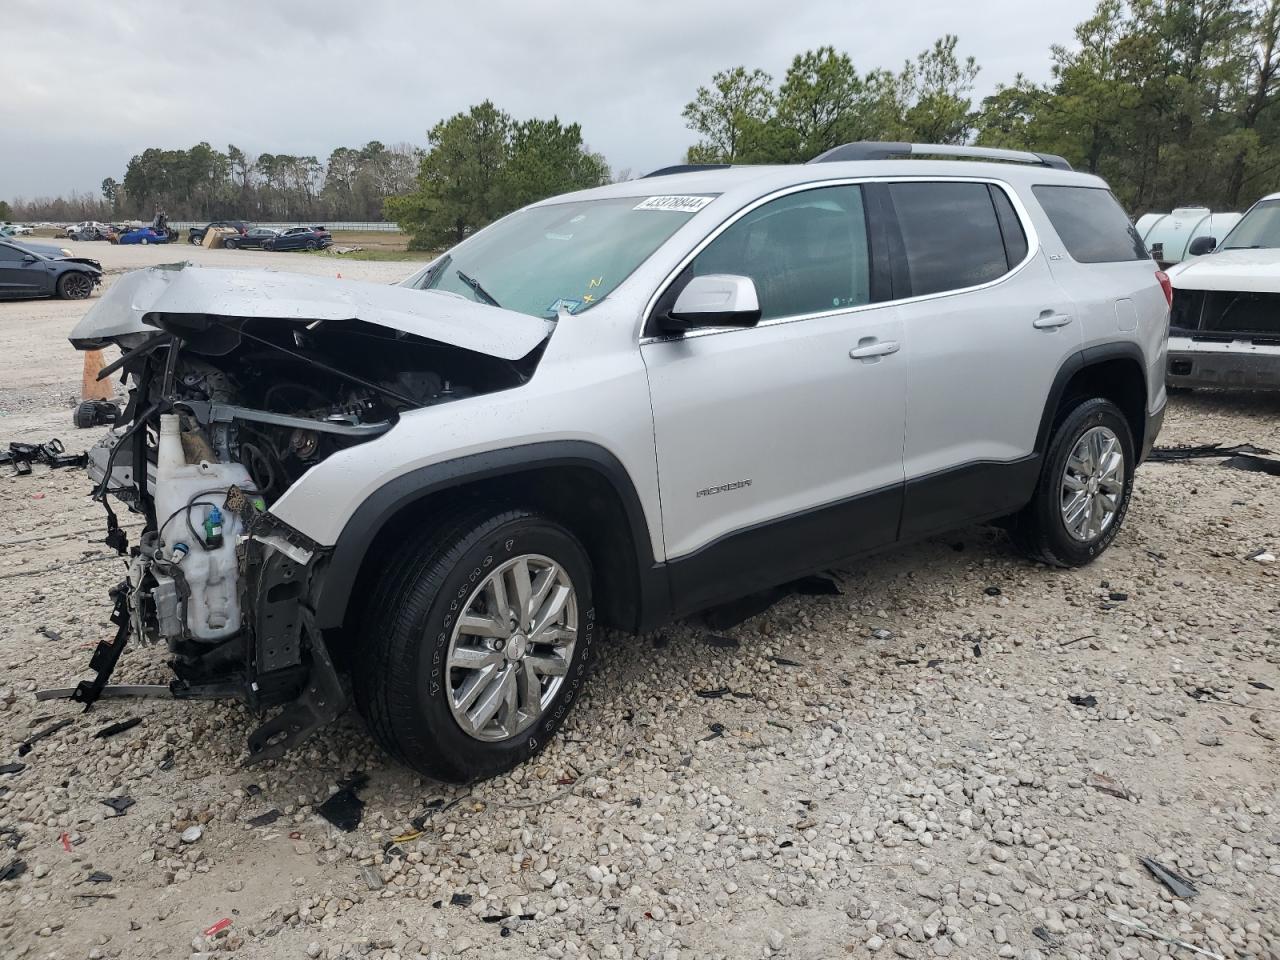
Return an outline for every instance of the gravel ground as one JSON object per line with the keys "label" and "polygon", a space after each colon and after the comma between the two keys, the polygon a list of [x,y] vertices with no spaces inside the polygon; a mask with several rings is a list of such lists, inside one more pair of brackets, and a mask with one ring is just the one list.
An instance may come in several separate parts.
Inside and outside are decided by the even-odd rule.
{"label": "gravel ground", "polygon": [[[1280,957],[1280,566],[1247,559],[1260,546],[1280,553],[1280,480],[1201,462],[1143,467],[1124,533],[1089,569],[1061,572],[1024,562],[995,531],[974,528],[838,570],[839,595],[790,597],[721,636],[692,620],[647,637],[611,637],[597,648],[596,672],[567,726],[540,757],[507,776],[466,789],[433,784],[394,766],[350,714],[284,761],[246,770],[239,765],[253,717],[236,704],[103,701],[86,715],[66,702],[35,703],[31,692],[83,678],[90,647],[108,633],[106,591],[121,575],[100,544],[101,516],[75,471],[0,478],[0,761],[26,765],[0,777],[0,867],[20,859],[26,872],[0,882],[0,955],[8,957],[418,957],[791,958],[880,957],[1065,958]],[[0,304],[0,440],[63,438],[75,450],[92,438],[68,425],[81,362],[63,340],[84,303]],[[1162,442],[1250,442],[1280,451],[1280,396],[1216,393],[1174,398]],[[368,774],[361,824],[340,832],[315,811],[354,770]],[[327,258],[182,249],[199,259],[328,272]],[[166,680],[161,650],[131,647],[116,674],[120,682]],[[176,252],[89,245],[114,273]],[[1155,859],[1199,888],[1194,899],[1173,897],[1139,858]],[[344,276],[386,281],[408,273],[413,264],[340,263]],[[69,724],[18,755],[20,741],[64,719]],[[97,740],[103,726],[135,717],[140,725]],[[1150,938],[1139,925],[1203,951]],[[120,815],[103,800],[133,799]]]}

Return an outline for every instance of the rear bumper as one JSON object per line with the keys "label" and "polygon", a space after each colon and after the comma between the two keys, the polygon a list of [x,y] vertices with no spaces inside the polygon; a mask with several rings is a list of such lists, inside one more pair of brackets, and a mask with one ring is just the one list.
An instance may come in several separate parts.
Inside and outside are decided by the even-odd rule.
{"label": "rear bumper", "polygon": [[1280,344],[1260,344],[1247,340],[1234,340],[1227,342],[1196,340],[1189,337],[1171,336],[1169,340],[1166,379],[1168,385],[1178,387],[1230,387],[1252,389],[1280,389]]}

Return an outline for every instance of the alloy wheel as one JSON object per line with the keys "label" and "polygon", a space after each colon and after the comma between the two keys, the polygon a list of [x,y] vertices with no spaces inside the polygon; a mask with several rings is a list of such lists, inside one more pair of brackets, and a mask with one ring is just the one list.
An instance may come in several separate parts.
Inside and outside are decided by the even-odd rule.
{"label": "alloy wheel", "polygon": [[450,709],[461,730],[482,742],[508,740],[531,726],[552,703],[567,677],[577,639],[577,591],[564,568],[546,556],[526,553],[504,563],[484,578],[468,597],[452,631],[446,658],[446,689]]}
{"label": "alloy wheel", "polygon": [[1125,467],[1123,449],[1117,436],[1109,427],[1097,426],[1088,430],[1077,440],[1065,465],[1061,487],[1061,515],[1065,528],[1073,539],[1083,542],[1093,541],[1111,526],[1119,512],[1124,493]]}
{"label": "alloy wheel", "polygon": [[91,279],[85,274],[77,272],[68,274],[63,283],[65,294],[68,299],[83,299],[89,297],[92,291],[93,284]]}

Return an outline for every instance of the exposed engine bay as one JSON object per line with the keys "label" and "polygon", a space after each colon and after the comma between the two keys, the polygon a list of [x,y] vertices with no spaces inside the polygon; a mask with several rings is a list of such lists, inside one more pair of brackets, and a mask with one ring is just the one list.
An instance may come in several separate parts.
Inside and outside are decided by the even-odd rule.
{"label": "exposed engine bay", "polygon": [[[78,685],[71,697],[88,705],[102,695],[142,695],[141,688],[106,686],[126,642],[164,643],[177,678],[163,695],[179,698],[238,697],[256,709],[287,706],[250,736],[250,760],[278,756],[342,710],[346,700],[322,636],[309,621],[309,598],[323,576],[327,551],[272,516],[269,506],[307,471],[339,451],[384,435],[406,411],[518,386],[533,373],[541,347],[516,360],[425,338],[393,327],[354,319],[289,320],[193,313],[148,312],[148,330],[71,339],[82,348],[113,342],[124,351],[102,374],[123,376],[130,400],[107,436],[89,451],[88,471],[107,514],[107,544],[129,558],[128,578],[114,589],[116,637],[99,645],[90,664],[97,676]],[[143,531],[132,545],[119,525],[113,503],[143,516]],[[433,302],[444,295],[399,291]]]}

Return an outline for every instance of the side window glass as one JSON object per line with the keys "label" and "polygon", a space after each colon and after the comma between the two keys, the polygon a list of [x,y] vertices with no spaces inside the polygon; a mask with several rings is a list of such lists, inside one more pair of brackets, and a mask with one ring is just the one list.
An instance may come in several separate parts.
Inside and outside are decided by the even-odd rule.
{"label": "side window glass", "polygon": [[1027,239],[1021,223],[1005,190],[995,185],[989,185],[989,191],[995,206],[997,217],[1005,245],[1007,264],[1010,269],[1018,265],[1026,257],[1028,249]]}
{"label": "side window glass", "polygon": [[870,302],[870,259],[862,192],[856,184],[819,188],[791,194],[762,205],[735,222],[698,255],[685,272],[686,276],[725,274],[748,276],[754,281],[760,301],[762,320],[834,311]]}
{"label": "side window glass", "polygon": [[995,207],[985,183],[941,182],[890,183],[889,189],[903,241],[911,282],[911,294],[917,296],[976,286],[998,278],[1008,271],[1008,261]]}
{"label": "side window glass", "polygon": [[0,244],[0,261],[22,261],[23,253],[17,249],[4,244]]}

